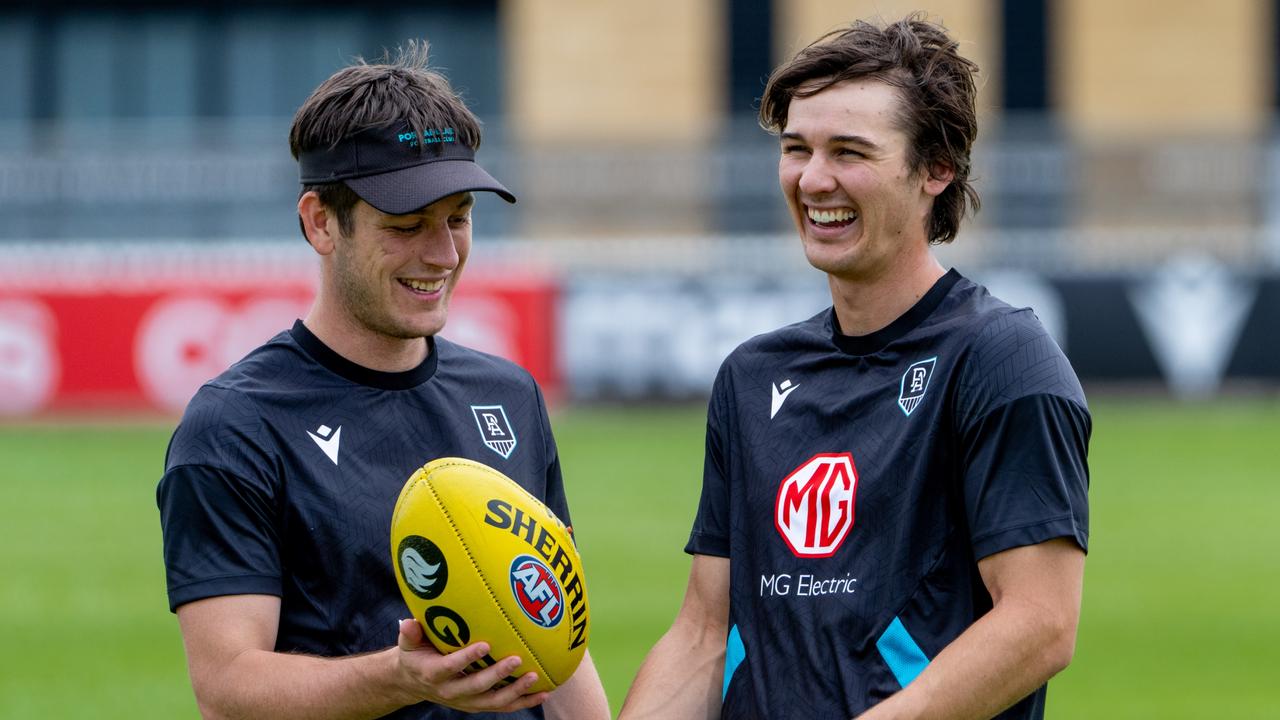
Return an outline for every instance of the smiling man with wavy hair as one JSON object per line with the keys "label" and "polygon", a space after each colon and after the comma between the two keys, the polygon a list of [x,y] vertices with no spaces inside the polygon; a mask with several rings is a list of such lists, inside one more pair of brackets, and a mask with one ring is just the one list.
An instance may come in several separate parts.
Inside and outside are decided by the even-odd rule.
{"label": "smiling man with wavy hair", "polygon": [[693,557],[688,590],[675,622],[646,658],[623,708],[622,718],[823,718],[1042,719],[1048,680],[1072,659],[1088,538],[1087,453],[1092,423],[1081,387],[1068,361],[1029,308],[1012,308],[934,257],[933,246],[955,240],[964,214],[980,203],[968,175],[976,130],[974,66],[943,27],[915,15],[883,26],[862,21],[822,37],[775,71],[764,90],[759,119],[779,140],[779,184],[808,263],[825,274],[833,305],[813,317],[744,342],[722,364],[709,403],[702,494],[686,549]]}

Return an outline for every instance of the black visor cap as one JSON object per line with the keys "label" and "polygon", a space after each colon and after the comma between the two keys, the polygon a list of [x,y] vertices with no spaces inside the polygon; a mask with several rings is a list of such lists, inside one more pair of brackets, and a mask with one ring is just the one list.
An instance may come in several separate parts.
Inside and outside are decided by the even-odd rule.
{"label": "black visor cap", "polygon": [[421,134],[403,125],[398,128],[392,127],[366,129],[345,138],[334,146],[302,152],[299,157],[300,180],[303,185],[343,182],[372,207],[389,214],[408,214],[456,193],[480,191],[494,192],[508,202],[516,202],[515,195],[474,162],[473,148],[455,140],[452,128],[424,130]]}

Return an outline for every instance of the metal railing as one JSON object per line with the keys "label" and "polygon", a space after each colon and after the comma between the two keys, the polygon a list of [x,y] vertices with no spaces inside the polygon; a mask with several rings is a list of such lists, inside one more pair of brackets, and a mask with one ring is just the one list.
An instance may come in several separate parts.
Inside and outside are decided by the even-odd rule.
{"label": "metal railing", "polygon": [[[1280,144],[1269,138],[1157,138],[1126,142],[1067,137],[1044,118],[1020,118],[993,125],[975,150],[973,178],[983,198],[983,210],[967,223],[950,254],[991,265],[1085,270],[1140,267],[1175,253],[1198,252],[1241,267],[1280,265]],[[269,239],[296,243],[296,167],[286,148],[287,118],[222,120],[148,120],[0,127],[0,241],[8,245],[88,240],[214,242]],[[747,117],[728,124],[715,141],[699,145],[526,147],[508,140],[502,122],[488,122],[480,160],[522,197],[518,205],[483,201],[477,216],[478,237],[522,238],[528,255],[554,257],[556,265],[590,262],[663,262],[662,258],[716,258],[716,262],[776,261],[760,238],[785,238],[792,233],[776,181],[776,142]],[[733,246],[732,252],[711,248],[689,249],[710,236]]]}

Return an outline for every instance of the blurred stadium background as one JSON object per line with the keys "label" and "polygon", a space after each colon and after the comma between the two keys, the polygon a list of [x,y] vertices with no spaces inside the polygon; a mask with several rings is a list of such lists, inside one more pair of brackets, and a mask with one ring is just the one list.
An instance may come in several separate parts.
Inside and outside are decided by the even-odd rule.
{"label": "blurred stadium background", "polygon": [[166,610],[153,490],[174,418],[198,384],[303,313],[313,289],[316,262],[296,231],[296,170],[285,141],[292,112],[316,84],[357,55],[372,59],[412,37],[428,38],[434,58],[486,124],[480,160],[521,197],[516,206],[481,198],[473,256],[445,335],[524,363],[549,390],[593,594],[595,654],[616,711],[640,659],[676,612],[689,562],[680,554],[700,482],[702,403],[721,358],[747,336],[808,316],[829,303],[823,279],[803,264],[776,189],[776,142],[754,124],[755,101],[771,68],[810,39],[856,17],[894,19],[919,8],[944,21],[983,70],[975,176],[985,207],[941,257],[1011,302],[1033,306],[1074,362],[1094,403],[1093,536],[1077,662],[1051,685],[1050,718],[1279,718],[1280,529],[1280,186],[1280,3],[1264,0],[938,0],[920,5],[892,0],[488,0],[432,2],[45,2],[0,5],[0,545],[0,717],[195,717],[176,624]]}

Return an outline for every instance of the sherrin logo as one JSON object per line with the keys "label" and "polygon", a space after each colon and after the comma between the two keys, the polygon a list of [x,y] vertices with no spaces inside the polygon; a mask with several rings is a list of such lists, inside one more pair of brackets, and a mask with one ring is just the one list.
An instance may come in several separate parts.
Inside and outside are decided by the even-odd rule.
{"label": "sherrin logo", "polygon": [[[502,499],[495,498],[488,501],[483,522],[490,527],[506,532],[520,539],[532,550],[532,554],[518,556],[511,566],[511,579],[512,589],[526,614],[542,627],[553,627],[561,621],[560,609],[549,624],[542,624],[542,612],[554,610],[547,599],[554,594],[561,609],[567,606],[571,628],[569,649],[585,645],[587,624],[585,588],[574,560],[575,555],[557,544],[554,536],[532,516]],[[533,560],[547,572],[545,576],[526,563],[520,563],[524,559]],[[526,579],[530,583],[526,589],[516,589],[518,569],[521,585]],[[521,597],[521,591],[528,594],[529,605]]]}
{"label": "sherrin logo", "polygon": [[510,572],[510,582],[512,591],[520,607],[527,617],[540,627],[552,628],[558,625],[563,615],[563,592],[556,578],[542,561],[530,555],[520,555],[513,560]]}
{"label": "sherrin logo", "polygon": [[779,486],[775,510],[775,525],[787,545],[797,557],[819,558],[832,556],[844,541],[853,525],[857,478],[857,472],[850,453],[818,453],[789,474]]}

